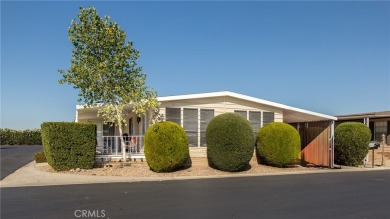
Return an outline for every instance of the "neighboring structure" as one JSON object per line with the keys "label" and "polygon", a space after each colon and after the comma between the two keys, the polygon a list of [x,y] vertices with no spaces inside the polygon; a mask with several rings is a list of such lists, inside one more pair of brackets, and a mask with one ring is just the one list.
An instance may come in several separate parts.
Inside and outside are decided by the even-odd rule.
{"label": "neighboring structure", "polygon": [[390,144],[390,111],[384,111],[380,112],[376,112],[366,113],[357,114],[343,115],[337,116],[338,120],[339,121],[335,124],[337,125],[344,122],[360,122],[365,124],[370,128],[372,135],[372,136],[371,140],[381,142],[382,140],[382,134],[385,134],[386,138],[386,142],[389,146]]}
{"label": "neighboring structure", "polygon": [[[165,120],[176,122],[184,128],[188,136],[190,151],[192,157],[205,157],[207,147],[205,137],[207,125],[212,118],[220,114],[228,112],[240,114],[249,120],[253,128],[255,134],[260,127],[275,121],[289,123],[293,125],[300,132],[302,140],[302,159],[317,165],[333,167],[333,133],[335,117],[305,110],[232,92],[226,91],[219,92],[161,97],[157,99],[161,104],[160,109],[160,113]],[[102,156],[115,156],[120,150],[118,138],[118,130],[113,126],[103,124],[102,119],[97,117],[97,108],[85,108],[82,106],[76,106],[76,121],[81,122],[93,122],[97,124],[97,135],[98,149],[102,151]],[[143,136],[150,125],[148,120],[148,116],[138,117],[132,112],[128,117],[129,126],[124,128],[124,132],[127,133],[126,140],[130,146],[129,153],[130,157],[143,156]],[[131,110],[131,104],[129,104],[129,110]]]}

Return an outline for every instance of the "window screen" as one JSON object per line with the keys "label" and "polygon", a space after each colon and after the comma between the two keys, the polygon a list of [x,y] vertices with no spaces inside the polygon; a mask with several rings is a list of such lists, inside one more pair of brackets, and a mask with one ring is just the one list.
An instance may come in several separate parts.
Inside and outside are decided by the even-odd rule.
{"label": "window screen", "polygon": [[274,112],[263,112],[263,126],[264,126],[272,122],[274,122]]}
{"label": "window screen", "polygon": [[387,130],[387,122],[385,121],[378,121],[376,122],[375,123],[375,129],[374,140],[377,141],[381,142],[382,138],[382,134],[385,134],[386,136]]}
{"label": "window screen", "polygon": [[183,127],[185,130],[187,134],[190,148],[191,147],[195,147],[198,146],[198,109],[192,109],[184,108],[183,111]]}
{"label": "window screen", "polygon": [[181,109],[179,108],[166,108],[166,121],[169,121],[174,122],[180,125],[181,125]]}
{"label": "window screen", "polygon": [[241,115],[242,116],[246,119],[247,119],[247,111],[243,111],[235,110],[234,113],[237,114]]}
{"label": "window screen", "polygon": [[212,109],[201,109],[200,112],[201,112],[200,119],[200,136],[201,134],[200,142],[201,140],[200,146],[204,146],[203,147],[207,146],[206,143],[206,130],[209,123],[214,116],[214,110]]}
{"label": "window screen", "polygon": [[249,121],[251,124],[253,131],[253,132],[257,133],[261,125],[261,112],[250,111],[249,114]]}

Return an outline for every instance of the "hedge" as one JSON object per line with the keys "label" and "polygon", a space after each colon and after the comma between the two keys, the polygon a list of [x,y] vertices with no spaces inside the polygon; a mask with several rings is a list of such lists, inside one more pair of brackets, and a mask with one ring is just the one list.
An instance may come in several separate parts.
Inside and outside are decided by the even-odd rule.
{"label": "hedge", "polygon": [[210,121],[206,130],[207,154],[211,166],[217,169],[231,172],[244,170],[247,167],[254,153],[255,137],[253,133],[253,130],[249,122],[243,117],[237,114],[229,113],[225,113],[215,117]]}
{"label": "hedge", "polygon": [[189,158],[188,138],[183,128],[177,124],[172,122],[167,121],[154,124],[149,128],[145,134],[145,147],[144,151],[146,160],[151,170],[158,172],[168,172],[176,170],[181,167],[186,163]]}
{"label": "hedge", "polygon": [[273,122],[259,129],[257,136],[257,141],[256,146],[258,158],[259,158],[261,163],[263,163],[274,166],[281,167],[296,163],[299,159],[300,147],[301,147],[300,136],[298,132],[295,128],[288,124],[280,122]]}
{"label": "hedge", "polygon": [[56,122],[46,122],[41,124],[42,136],[43,150],[46,156],[47,162],[57,171],[67,170],[75,168],[89,169],[93,167],[96,148],[96,125],[91,123]]}
{"label": "hedge", "polygon": [[0,129],[0,145],[42,145],[41,134],[41,129],[23,130],[4,129]]}
{"label": "hedge", "polygon": [[369,149],[368,147],[371,137],[371,132],[369,128],[362,123],[354,122],[346,122],[337,126],[335,130],[335,146],[334,151],[335,163],[342,165],[353,166],[358,166],[362,161],[367,154]]}

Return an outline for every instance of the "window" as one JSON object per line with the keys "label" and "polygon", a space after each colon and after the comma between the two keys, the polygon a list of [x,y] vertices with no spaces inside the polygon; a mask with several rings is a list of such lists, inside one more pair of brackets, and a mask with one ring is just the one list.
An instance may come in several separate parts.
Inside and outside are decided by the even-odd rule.
{"label": "window", "polygon": [[171,121],[176,123],[180,125],[181,125],[181,109],[179,108],[166,108],[166,121]]}
{"label": "window", "polygon": [[387,131],[387,122],[385,121],[381,121],[379,122],[375,122],[375,133],[374,140],[380,142],[382,141],[382,134],[385,134],[386,137]]}
{"label": "window", "polygon": [[242,116],[246,119],[247,119],[247,111],[243,111],[235,110],[234,113]]}
{"label": "window", "polygon": [[115,124],[113,123],[106,123],[108,124],[103,124],[103,136],[115,136]]}
{"label": "window", "polygon": [[203,147],[207,146],[206,141],[206,130],[209,123],[214,116],[214,110],[212,109],[201,109],[200,112],[200,146],[204,146]]}
{"label": "window", "polygon": [[132,136],[134,132],[133,119],[134,118],[130,118],[129,121],[129,135]]}
{"label": "window", "polygon": [[259,129],[261,126],[261,112],[251,111],[249,111],[249,122],[250,122],[254,133],[257,133]]}
{"label": "window", "polygon": [[198,109],[192,109],[184,108],[183,111],[183,127],[187,134],[188,138],[189,146],[191,147],[198,146]]}
{"label": "window", "polygon": [[272,122],[274,122],[274,112],[263,112],[263,126],[264,126]]}

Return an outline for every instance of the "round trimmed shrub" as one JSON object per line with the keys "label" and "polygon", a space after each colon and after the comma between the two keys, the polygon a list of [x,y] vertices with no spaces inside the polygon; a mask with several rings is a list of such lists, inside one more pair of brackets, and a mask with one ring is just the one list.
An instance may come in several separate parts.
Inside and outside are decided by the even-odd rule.
{"label": "round trimmed shrub", "polygon": [[367,126],[362,123],[354,122],[346,122],[337,126],[335,130],[335,146],[334,151],[335,163],[342,165],[353,166],[359,165],[367,154],[369,149],[368,147],[371,137],[371,131]]}
{"label": "round trimmed shrub", "polygon": [[257,141],[256,146],[258,158],[259,158],[261,162],[270,165],[279,167],[283,167],[287,165],[295,163],[299,160],[300,156],[300,151],[301,145],[300,136],[297,130],[292,126],[288,124],[280,122],[273,122],[261,128],[260,128],[257,134]]}
{"label": "round trimmed shrub", "polygon": [[145,135],[145,147],[144,152],[147,163],[152,170],[156,172],[168,172],[176,170],[181,167],[185,164],[189,157],[189,153],[188,138],[183,128],[177,124],[169,121],[153,124],[147,131]]}
{"label": "round trimmed shrub", "polygon": [[239,115],[231,113],[224,113],[213,118],[208,125],[206,131],[207,153],[208,158],[212,166],[220,170],[232,172],[242,170],[249,165],[249,162],[253,155],[254,151],[255,138],[250,123],[243,117]]}
{"label": "round trimmed shrub", "polygon": [[46,157],[43,151],[41,151],[36,153],[35,152],[34,159],[36,163],[43,163],[47,162]]}

